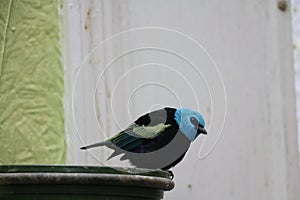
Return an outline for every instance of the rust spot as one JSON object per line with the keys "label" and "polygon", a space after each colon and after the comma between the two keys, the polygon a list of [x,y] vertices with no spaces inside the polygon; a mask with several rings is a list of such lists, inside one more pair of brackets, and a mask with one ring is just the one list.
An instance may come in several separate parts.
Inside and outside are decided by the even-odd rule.
{"label": "rust spot", "polygon": [[86,25],[85,23],[84,29],[86,30],[90,27],[91,21],[91,8],[89,8],[87,12]]}
{"label": "rust spot", "polygon": [[288,6],[286,1],[284,0],[280,0],[282,1],[278,1],[278,7],[281,11],[285,12],[283,11],[286,11],[287,7]]}
{"label": "rust spot", "polygon": [[87,14],[87,16],[90,20],[91,16],[91,8],[89,8]]}

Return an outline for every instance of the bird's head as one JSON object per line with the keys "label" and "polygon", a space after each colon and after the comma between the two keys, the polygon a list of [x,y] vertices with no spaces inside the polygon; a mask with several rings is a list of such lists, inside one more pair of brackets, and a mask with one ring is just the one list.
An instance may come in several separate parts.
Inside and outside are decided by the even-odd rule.
{"label": "bird's head", "polygon": [[176,110],[175,115],[175,120],[177,123],[181,132],[192,142],[193,141],[202,133],[203,134],[207,134],[207,132],[205,128],[205,123],[204,119],[200,113],[191,109],[187,108],[180,108]]}

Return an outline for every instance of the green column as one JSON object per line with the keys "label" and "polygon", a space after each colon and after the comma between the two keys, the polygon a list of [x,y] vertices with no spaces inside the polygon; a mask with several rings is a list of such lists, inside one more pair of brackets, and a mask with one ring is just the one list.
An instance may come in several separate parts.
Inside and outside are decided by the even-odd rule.
{"label": "green column", "polygon": [[60,34],[58,10],[60,2],[52,0],[0,0],[0,164],[56,164],[65,162],[66,148],[64,129],[63,92],[64,89],[63,70],[61,59]]}

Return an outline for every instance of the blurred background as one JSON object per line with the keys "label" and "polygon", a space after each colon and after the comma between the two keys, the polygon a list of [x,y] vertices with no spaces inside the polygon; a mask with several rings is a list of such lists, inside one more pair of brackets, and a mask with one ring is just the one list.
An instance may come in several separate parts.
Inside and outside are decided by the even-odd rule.
{"label": "blurred background", "polygon": [[47,164],[131,166],[127,163],[116,160],[106,161],[111,151],[105,148],[98,148],[87,151],[79,151],[81,146],[105,139],[115,134],[144,113],[164,107],[189,107],[200,111],[204,116],[209,134],[206,138],[202,136],[193,143],[185,158],[174,170],[176,187],[165,195],[165,199],[249,199],[296,200],[300,195],[299,152],[297,126],[300,122],[300,0],[284,1],[279,0],[231,1],[209,0],[127,1],[85,0],[40,1],[30,0],[24,1],[0,0],[0,164]]}

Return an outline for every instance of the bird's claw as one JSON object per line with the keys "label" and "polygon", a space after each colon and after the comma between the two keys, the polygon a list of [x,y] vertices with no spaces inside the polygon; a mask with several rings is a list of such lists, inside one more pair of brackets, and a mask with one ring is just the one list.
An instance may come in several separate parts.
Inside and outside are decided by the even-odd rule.
{"label": "bird's claw", "polygon": [[168,170],[169,176],[172,181],[174,177],[174,176],[173,172],[170,170]]}

